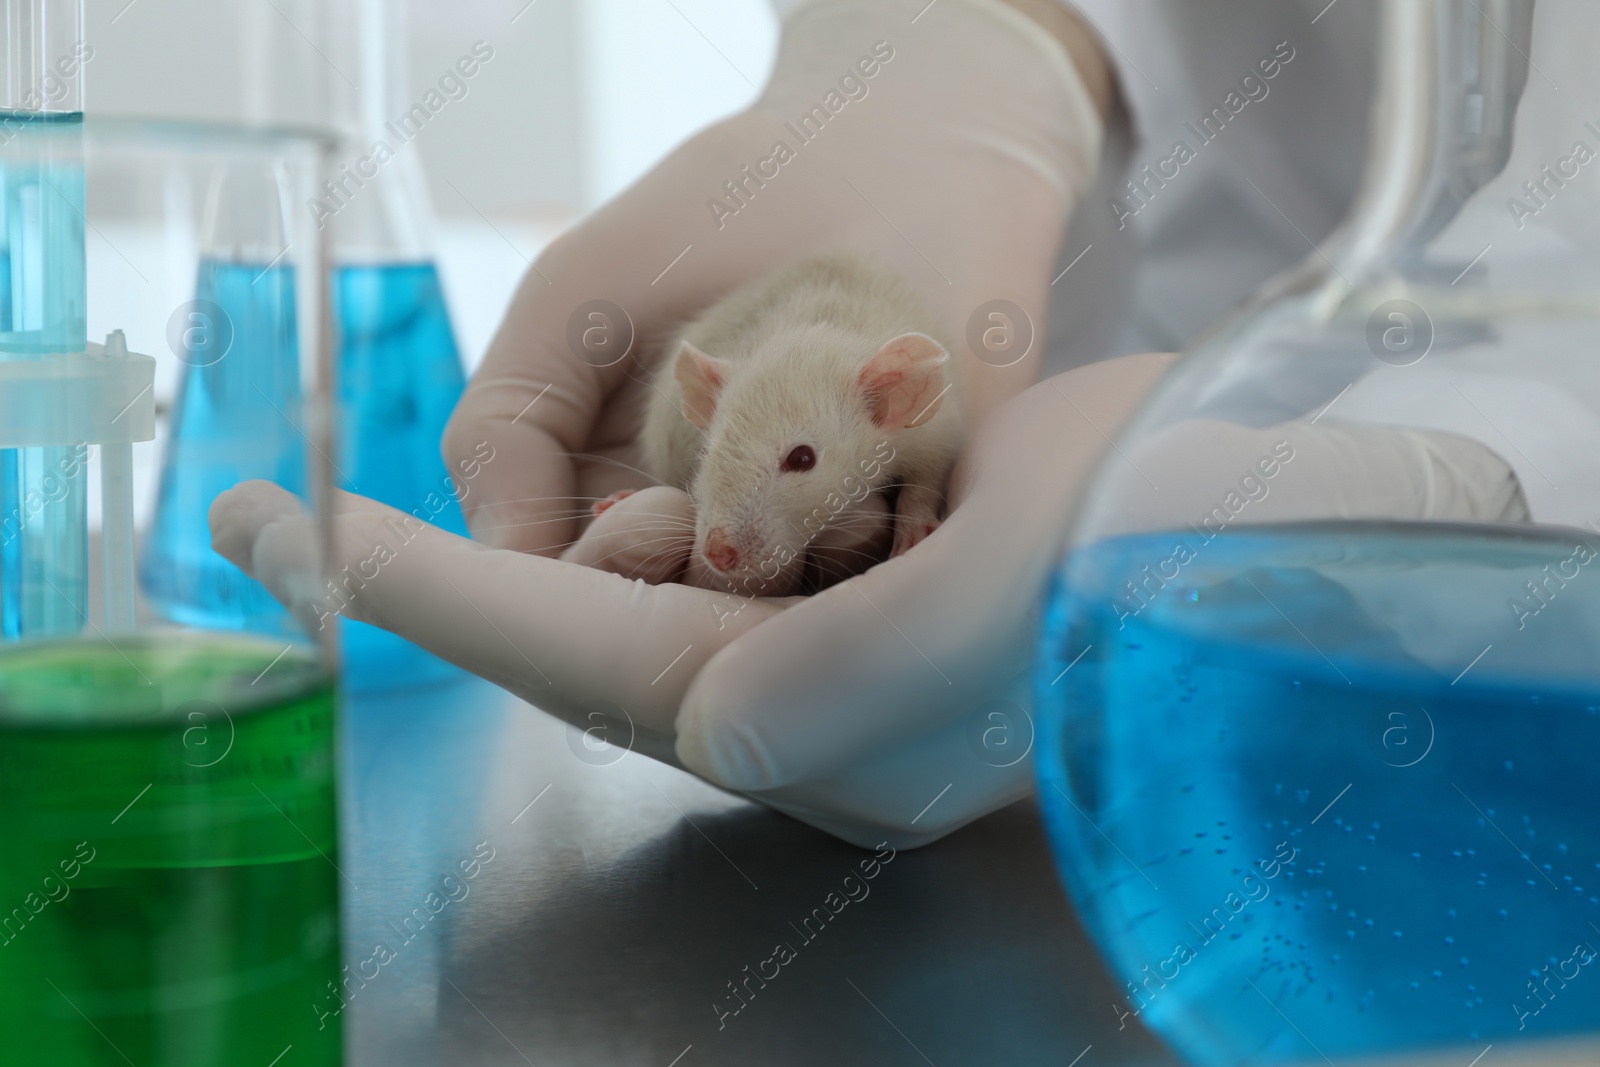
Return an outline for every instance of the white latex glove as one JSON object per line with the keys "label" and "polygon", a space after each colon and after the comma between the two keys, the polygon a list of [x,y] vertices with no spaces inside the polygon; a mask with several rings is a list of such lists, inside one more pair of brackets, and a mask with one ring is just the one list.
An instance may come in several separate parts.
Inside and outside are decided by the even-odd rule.
{"label": "white latex glove", "polygon": [[[870,254],[905,276],[958,343],[981,304],[1004,299],[1023,309],[1043,338],[1051,268],[1072,204],[1094,176],[1102,135],[1100,114],[1060,40],[1002,0],[813,0],[787,17],[772,78],[753,107],[692,137],[632,187],[551,244],[527,276],[447,429],[444,453],[452,471],[485,441],[499,457],[463,503],[473,536],[487,544],[552,555],[573,543],[590,504],[618,490],[644,488],[635,443],[652,370],[675,327],[742,282],[815,252],[840,248]],[[963,408],[973,420],[1036,380],[1042,343],[1014,365],[999,367],[956,344],[956,370],[964,381]],[[1087,56],[1099,55],[1082,29]]]}

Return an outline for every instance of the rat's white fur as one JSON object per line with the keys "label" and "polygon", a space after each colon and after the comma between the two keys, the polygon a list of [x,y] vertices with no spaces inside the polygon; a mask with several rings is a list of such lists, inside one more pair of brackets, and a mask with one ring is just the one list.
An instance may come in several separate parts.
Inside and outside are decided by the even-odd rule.
{"label": "rat's white fur", "polygon": [[[897,483],[895,551],[903,551],[937,525],[944,485],[960,445],[962,424],[952,388],[918,426],[878,427],[872,419],[872,399],[859,384],[863,369],[886,342],[908,333],[938,337],[935,321],[908,285],[886,269],[857,255],[835,254],[810,258],[741,287],[688,324],[673,341],[655,380],[641,437],[644,467],[663,483],[687,489],[697,505],[696,551],[703,549],[707,531],[720,528],[737,543],[743,563],[729,577],[739,592],[790,593],[800,584],[807,542],[821,524],[836,528],[855,519],[852,501]],[[684,393],[674,369],[685,342],[725,364],[713,414],[703,432],[683,412]],[[810,444],[816,452],[816,466],[805,472],[782,472],[779,465],[793,447]],[[948,361],[924,404],[958,377]]]}

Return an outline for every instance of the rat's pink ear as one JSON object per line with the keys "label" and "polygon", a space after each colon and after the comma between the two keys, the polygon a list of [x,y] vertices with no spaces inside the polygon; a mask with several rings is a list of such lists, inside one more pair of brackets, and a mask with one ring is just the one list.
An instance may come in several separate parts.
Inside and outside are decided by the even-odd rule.
{"label": "rat's pink ear", "polygon": [[866,397],[876,426],[892,431],[923,424],[937,412],[946,389],[942,367],[949,357],[947,351],[932,338],[920,333],[907,333],[891,340],[881,347],[860,373],[858,383]]}
{"label": "rat's pink ear", "polygon": [[708,427],[714,413],[718,396],[725,382],[728,365],[726,361],[711,357],[684,340],[675,358],[674,374],[682,393],[682,413],[689,422],[702,430]]}

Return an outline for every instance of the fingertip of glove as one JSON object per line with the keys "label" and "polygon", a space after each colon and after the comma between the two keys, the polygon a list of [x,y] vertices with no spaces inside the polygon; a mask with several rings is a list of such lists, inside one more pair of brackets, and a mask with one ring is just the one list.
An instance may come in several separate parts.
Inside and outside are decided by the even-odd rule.
{"label": "fingertip of glove", "polygon": [[208,523],[214,550],[235,565],[249,573],[253,548],[262,528],[273,520],[298,509],[298,500],[276,484],[263,481],[249,481],[230,488],[217,496],[208,510]]}

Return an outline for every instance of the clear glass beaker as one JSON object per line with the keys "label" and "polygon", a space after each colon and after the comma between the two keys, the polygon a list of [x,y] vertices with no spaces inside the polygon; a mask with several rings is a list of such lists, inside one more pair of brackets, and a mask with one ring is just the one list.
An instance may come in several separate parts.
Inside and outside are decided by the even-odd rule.
{"label": "clear glass beaker", "polygon": [[[307,205],[331,238],[340,432],[334,459],[339,487],[381,501],[458,535],[467,535],[456,486],[441,457],[442,433],[466,382],[434,257],[432,212],[414,140],[449,99],[436,87],[425,100],[410,99],[406,75],[406,3],[393,0],[292,0],[246,24],[252,60],[243,73],[249,109],[257,121],[328,124],[343,137],[342,152],[327,182]],[[353,620],[344,620],[345,684],[358,689],[402,687],[459,674],[456,668],[387,631]],[[452,67],[442,76],[464,99],[468,77]],[[477,59],[462,57],[475,74]]]}
{"label": "clear glass beaker", "polygon": [[[65,491],[24,494],[18,517],[25,533],[43,522],[73,525],[71,538],[35,541],[40,567],[0,575],[6,595],[59,604],[72,625],[0,639],[0,1031],[6,1062],[225,1065],[270,1060],[292,1045],[295,1063],[334,1065],[342,1059],[336,991],[341,980],[334,759],[334,631],[306,632],[284,613],[272,629],[247,630],[200,616],[174,620],[158,608],[166,591],[203,585],[211,562],[195,555],[144,556],[136,577],[135,546],[158,536],[209,549],[206,508],[198,498],[182,510],[183,527],[155,525],[157,495],[173,483],[221,490],[209,477],[219,462],[282,481],[314,516],[327,514],[331,443],[326,248],[308,211],[278,212],[278,193],[299,205],[325,178],[333,142],[320,136],[89,118],[74,124],[36,124],[0,145],[0,168],[50,167],[69,150],[83,170],[85,245],[42,253],[84,256],[84,326],[92,342],[0,363],[0,446],[21,451],[55,448],[72,461],[69,476],[88,488],[83,508]],[[175,390],[175,378],[204,373],[208,398],[270,380],[279,424],[231,441],[225,458],[198,444],[161,450],[159,410],[179,392],[171,420],[194,419],[193,390]],[[197,307],[194,279],[208,277],[204,234],[220,175],[243,177],[225,211],[235,223],[270,214],[284,223],[273,275],[214,279],[211,308]],[[253,282],[270,287],[272,353],[254,344],[256,305],[227,299]],[[82,599],[51,577],[76,568],[87,545]],[[323,522],[312,566],[321,569],[329,528]]]}
{"label": "clear glass beaker", "polygon": [[1576,0],[1384,0],[1382,72],[1365,186],[1351,217],[1333,237],[1185,356],[1126,431],[1090,489],[1048,601],[1039,673],[1041,801],[1067,882],[1125,989],[1116,1010],[1147,1023],[1196,1064],[1311,1062],[1423,1045],[1457,1050],[1465,1063],[1492,1045],[1600,1031],[1600,820],[1600,782],[1590,769],[1600,731],[1600,364],[1593,347],[1600,330],[1600,72],[1591,56],[1600,10]]}

